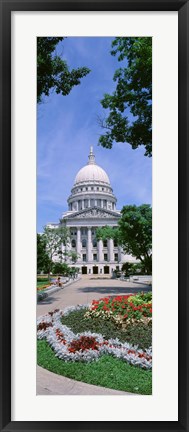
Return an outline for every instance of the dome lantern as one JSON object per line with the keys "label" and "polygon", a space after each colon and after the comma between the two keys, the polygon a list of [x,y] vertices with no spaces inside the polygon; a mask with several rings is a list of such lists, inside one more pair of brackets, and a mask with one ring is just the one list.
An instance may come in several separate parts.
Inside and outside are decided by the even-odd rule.
{"label": "dome lantern", "polygon": [[88,157],[89,159],[88,164],[96,164],[95,160],[95,156],[93,152],[93,148],[91,145],[90,149],[90,153]]}

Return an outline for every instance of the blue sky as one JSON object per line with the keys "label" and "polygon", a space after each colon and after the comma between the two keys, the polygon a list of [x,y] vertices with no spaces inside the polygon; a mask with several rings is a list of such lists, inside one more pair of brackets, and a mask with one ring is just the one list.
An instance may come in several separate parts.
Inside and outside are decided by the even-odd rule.
{"label": "blue sky", "polygon": [[38,106],[37,123],[37,231],[42,232],[44,226],[49,222],[58,222],[63,212],[67,210],[67,199],[74,182],[75,177],[80,168],[87,164],[90,147],[92,145],[96,157],[96,161],[107,173],[117,199],[117,209],[121,209],[125,204],[134,204],[151,203],[152,175],[152,159],[144,156],[144,148],[140,146],[139,149],[133,150],[130,145],[123,143],[115,143],[112,149],[105,149],[98,145],[98,140],[102,130],[98,123],[98,116],[104,116],[106,113],[101,106],[100,101],[105,93],[110,93],[115,89],[115,84],[112,78],[116,69],[125,63],[118,62],[116,58],[110,55],[111,42],[114,38],[94,37],[70,37],[58,44],[57,53],[61,54],[71,68],[86,66],[90,68],[91,72],[81,80],[81,84],[73,88],[69,96],[64,96],[53,93]]}

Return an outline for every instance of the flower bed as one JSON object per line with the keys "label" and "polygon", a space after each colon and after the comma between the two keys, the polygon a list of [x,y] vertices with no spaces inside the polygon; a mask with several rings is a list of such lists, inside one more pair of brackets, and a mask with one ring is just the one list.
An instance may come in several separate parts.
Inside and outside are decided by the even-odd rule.
{"label": "flower bed", "polygon": [[86,313],[86,317],[94,316],[98,317],[109,318],[124,326],[126,326],[132,322],[139,321],[149,323],[152,318],[152,292],[148,293],[142,293],[134,295],[128,295],[113,297],[106,297],[99,300],[93,300],[92,304],[90,305],[89,309]]}
{"label": "flower bed", "polygon": [[126,342],[122,343],[117,339],[110,339],[106,340],[100,333],[85,332],[76,334],[71,331],[69,327],[62,325],[61,320],[62,317],[67,315],[73,311],[88,308],[92,309],[94,303],[91,305],[82,305],[65,309],[64,311],[56,310],[38,319],[37,324],[37,335],[38,339],[46,339],[55,352],[57,357],[66,361],[70,361],[77,362],[75,361],[90,362],[96,360],[101,356],[105,354],[108,354],[121,359],[133,365],[137,365],[145,369],[151,369],[152,365],[152,352],[151,348],[143,350]]}
{"label": "flower bed", "polygon": [[50,282],[48,285],[43,285],[39,287],[37,287],[37,291],[41,291],[45,289],[50,287],[51,286]]}

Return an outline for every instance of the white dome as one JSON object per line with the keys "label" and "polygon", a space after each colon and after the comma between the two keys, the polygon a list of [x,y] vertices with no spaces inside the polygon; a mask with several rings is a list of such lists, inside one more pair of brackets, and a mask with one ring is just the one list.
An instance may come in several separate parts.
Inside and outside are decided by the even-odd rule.
{"label": "white dome", "polygon": [[75,185],[79,183],[94,181],[110,184],[110,182],[107,174],[106,173],[100,166],[94,164],[92,165],[87,165],[80,169],[81,170],[77,173],[74,184]]}
{"label": "white dome", "polygon": [[80,169],[75,178],[74,185],[74,186],[79,183],[90,182],[90,181],[94,182],[103,183],[110,185],[110,181],[107,174],[106,173],[102,168],[95,163],[95,159],[92,148],[91,148],[89,157],[89,161],[87,165]]}

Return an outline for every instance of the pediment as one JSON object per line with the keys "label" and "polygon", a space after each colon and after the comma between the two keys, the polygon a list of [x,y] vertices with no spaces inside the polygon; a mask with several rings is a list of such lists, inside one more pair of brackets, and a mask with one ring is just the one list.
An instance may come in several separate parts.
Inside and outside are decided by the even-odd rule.
{"label": "pediment", "polygon": [[90,218],[95,219],[102,219],[100,218],[109,219],[115,219],[115,218],[119,219],[120,217],[120,215],[116,212],[113,211],[95,207],[94,208],[90,208],[79,211],[69,215],[70,216],[66,219],[82,219],[86,218],[86,219]]}

